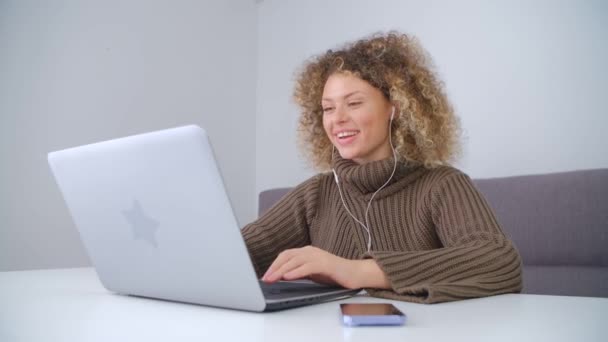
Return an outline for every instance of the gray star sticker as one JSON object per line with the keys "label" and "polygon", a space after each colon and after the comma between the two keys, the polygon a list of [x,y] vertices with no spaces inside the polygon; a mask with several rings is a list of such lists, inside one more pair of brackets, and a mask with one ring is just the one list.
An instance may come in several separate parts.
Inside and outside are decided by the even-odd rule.
{"label": "gray star sticker", "polygon": [[146,216],[138,200],[133,201],[132,209],[128,210],[123,210],[122,213],[131,226],[133,234],[135,239],[140,239],[148,242],[157,248],[157,244],[155,234],[158,229],[159,225],[158,221]]}

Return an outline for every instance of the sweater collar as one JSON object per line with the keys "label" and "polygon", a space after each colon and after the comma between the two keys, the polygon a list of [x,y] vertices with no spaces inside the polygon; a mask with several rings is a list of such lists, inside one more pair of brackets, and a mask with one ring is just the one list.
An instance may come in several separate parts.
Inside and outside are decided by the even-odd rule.
{"label": "sweater collar", "polygon": [[[332,165],[338,176],[341,183],[347,184],[358,190],[361,194],[366,195],[376,192],[390,177],[394,167],[394,160],[392,157],[385,159],[364,164],[358,164],[352,160],[342,158],[335,150]],[[406,161],[398,160],[394,176],[384,189],[380,192],[384,192],[397,182],[401,183],[404,181],[412,181],[420,175],[424,168],[418,164]]]}

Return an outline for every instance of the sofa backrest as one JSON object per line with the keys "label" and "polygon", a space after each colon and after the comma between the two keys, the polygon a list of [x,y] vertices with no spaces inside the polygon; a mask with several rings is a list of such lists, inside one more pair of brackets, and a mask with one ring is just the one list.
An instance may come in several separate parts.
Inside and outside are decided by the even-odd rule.
{"label": "sofa backrest", "polygon": [[[552,265],[595,266],[608,267],[608,169],[597,169],[556,173],[473,180],[476,185],[492,207],[505,234],[512,239],[520,253],[525,265]],[[263,213],[292,188],[277,188],[262,192],[259,196],[259,215]]]}

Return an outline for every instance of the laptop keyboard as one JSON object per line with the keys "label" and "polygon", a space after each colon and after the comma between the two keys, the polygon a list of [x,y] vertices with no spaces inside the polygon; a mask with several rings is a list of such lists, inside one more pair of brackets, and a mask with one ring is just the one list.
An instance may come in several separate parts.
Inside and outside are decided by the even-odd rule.
{"label": "laptop keyboard", "polygon": [[260,280],[259,283],[265,298],[278,299],[289,297],[303,296],[327,293],[343,289],[343,288],[334,286],[319,284],[311,282],[288,282],[282,281],[271,284],[266,283]]}

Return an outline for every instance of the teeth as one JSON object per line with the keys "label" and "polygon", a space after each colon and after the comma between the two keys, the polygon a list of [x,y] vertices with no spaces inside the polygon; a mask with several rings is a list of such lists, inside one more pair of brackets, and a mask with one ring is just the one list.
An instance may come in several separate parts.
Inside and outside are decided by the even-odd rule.
{"label": "teeth", "polygon": [[353,131],[348,131],[344,132],[339,132],[337,135],[338,138],[341,138],[355,135],[359,132]]}

